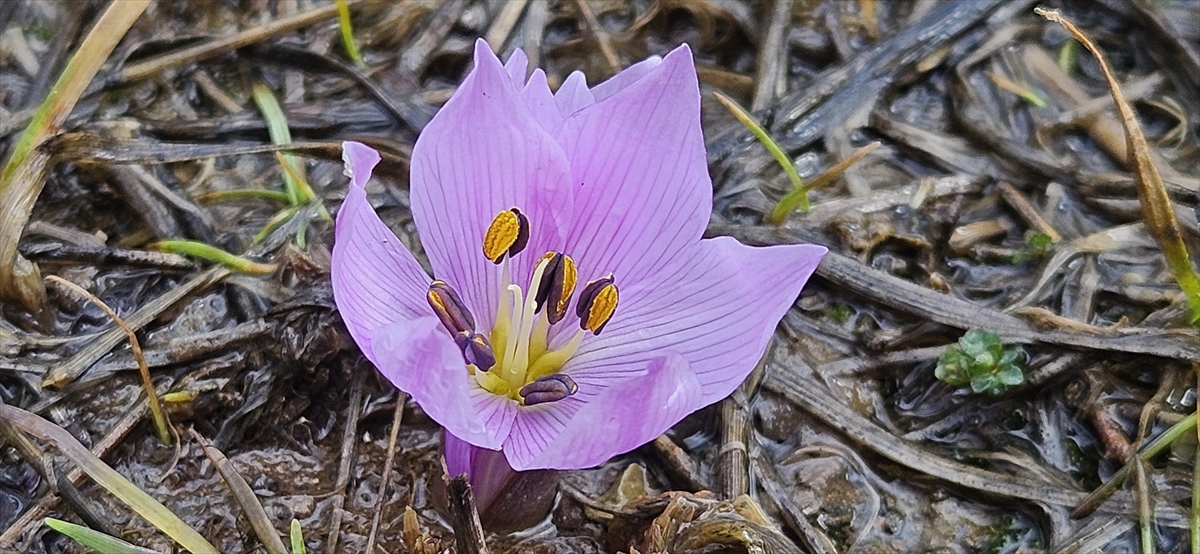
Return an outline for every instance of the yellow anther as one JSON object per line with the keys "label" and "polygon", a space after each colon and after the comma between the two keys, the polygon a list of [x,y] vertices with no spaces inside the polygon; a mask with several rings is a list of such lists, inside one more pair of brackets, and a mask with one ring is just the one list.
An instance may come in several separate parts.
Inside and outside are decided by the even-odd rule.
{"label": "yellow anther", "polygon": [[526,246],[529,236],[529,224],[527,219],[516,207],[500,212],[493,220],[486,232],[483,242],[483,252],[486,258],[497,264],[501,262],[506,254],[510,257],[516,255]]}
{"label": "yellow anther", "polygon": [[[562,266],[562,278],[559,284],[560,290],[558,294],[552,296],[551,298],[557,300],[554,313],[559,314],[558,319],[560,320],[566,312],[569,304],[570,299],[576,287],[578,276],[577,267],[573,259],[569,256],[564,255]],[[552,323],[557,323],[557,321],[552,321]]]}
{"label": "yellow anther", "polygon": [[577,280],[577,268],[574,260],[570,257],[557,252],[549,252],[542,257],[536,267],[541,269],[541,278],[537,284],[535,299],[537,314],[545,307],[548,324],[556,324],[565,317],[571,296],[574,292]]}
{"label": "yellow anther", "polygon": [[598,334],[609,321],[615,312],[620,297],[612,275],[589,282],[581,293],[576,311],[579,318],[581,328],[590,331],[594,334]]}

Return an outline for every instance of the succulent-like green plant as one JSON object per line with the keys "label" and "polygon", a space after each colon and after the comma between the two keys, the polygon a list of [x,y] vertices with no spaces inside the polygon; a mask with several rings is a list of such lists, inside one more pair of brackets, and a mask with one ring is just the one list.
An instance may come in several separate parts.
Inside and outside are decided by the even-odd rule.
{"label": "succulent-like green plant", "polygon": [[940,380],[952,386],[963,386],[969,384],[974,392],[999,395],[1011,387],[1021,384],[1024,379],[1022,367],[1027,357],[1020,346],[1005,346],[996,333],[989,331],[971,330],[960,339],[957,345],[950,346],[940,358],[935,371],[935,376]]}
{"label": "succulent-like green plant", "polygon": [[1051,236],[1041,232],[1030,230],[1025,233],[1025,248],[1013,256],[1012,263],[1022,263],[1026,261],[1038,259],[1044,256],[1053,244],[1053,239]]}

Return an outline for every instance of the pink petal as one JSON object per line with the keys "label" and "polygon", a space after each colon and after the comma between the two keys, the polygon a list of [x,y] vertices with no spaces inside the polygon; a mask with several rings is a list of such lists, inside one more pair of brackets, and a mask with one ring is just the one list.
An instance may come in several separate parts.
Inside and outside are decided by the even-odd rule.
{"label": "pink petal", "polygon": [[549,88],[546,76],[541,68],[535,70],[523,89],[522,94],[527,106],[534,118],[546,132],[551,133],[562,123],[563,118],[555,99]]}
{"label": "pink petal", "polygon": [[516,402],[491,394],[479,387],[469,376],[461,353],[436,317],[427,317],[401,320],[376,329],[371,338],[378,360],[373,360],[382,374],[398,388],[408,393],[432,419],[444,427],[446,431],[474,445],[494,450],[499,448],[509,433],[516,413]]}
{"label": "pink petal", "polygon": [[591,92],[587,87],[586,78],[583,73],[576,71],[570,74],[555,94],[555,98],[562,117],[567,117],[593,104],[595,100]]}
{"label": "pink petal", "polygon": [[491,329],[498,303],[500,269],[482,255],[482,239],[496,213],[518,206],[531,222],[529,249],[513,260],[513,276],[520,284],[528,281],[533,264],[545,251],[561,248],[561,230],[570,214],[569,166],[560,148],[534,119],[510,77],[483,40],[476,42],[475,67],[452,97],[425,128],[414,145],[411,167],[411,193],[413,217],[436,276],[454,287],[475,316],[479,329]]}
{"label": "pink petal", "polygon": [[477,507],[482,515],[514,476],[514,471],[508,464],[502,452],[478,447],[447,432],[443,436],[443,450],[449,477],[454,478],[466,474],[471,482]]}
{"label": "pink petal", "polygon": [[662,63],[662,58],[658,56],[652,56],[625,69],[609,79],[595,86],[591,90],[596,102],[602,101],[633,84],[647,75]]}
{"label": "pink petal", "polygon": [[737,387],[760,359],[778,323],[793,303],[827,250],[817,245],[794,245],[759,248],[745,246],[730,237],[705,240],[685,251],[655,278],[621,290],[621,299],[614,316],[601,334],[586,341],[562,370],[573,377],[581,389],[594,382],[624,379],[664,352],[678,352],[694,372],[702,387],[702,407],[725,397]]}
{"label": "pink petal", "polygon": [[575,187],[575,217],[569,230],[566,253],[576,257],[582,282],[613,273],[619,286],[627,286],[657,274],[677,254],[700,239],[712,208],[712,192],[700,123],[700,94],[690,51],[685,45],[671,52],[643,77],[607,98],[567,118],[554,134],[569,158]]}
{"label": "pink petal", "polygon": [[[578,469],[600,465],[612,457],[632,450],[653,440],[687,415],[702,406],[702,393],[700,384],[682,357],[672,351],[661,352],[643,366],[643,375],[604,387],[594,397],[568,404],[574,397],[559,402],[520,408],[510,436],[502,449],[510,464],[517,470],[540,469]],[[580,393],[588,389],[581,382]]]}
{"label": "pink petal", "polygon": [[413,256],[378,216],[369,204],[364,187],[380,158],[377,152],[360,143],[346,142],[342,144],[346,174],[351,177],[351,184],[344,202],[337,215],[335,235],[331,265],[331,277],[335,301],[349,332],[369,360],[376,361],[370,339],[373,329],[401,320],[433,315],[425,298],[431,280]]}
{"label": "pink petal", "polygon": [[504,67],[518,90],[524,86],[528,67],[528,58],[522,49],[516,49],[505,64]]}

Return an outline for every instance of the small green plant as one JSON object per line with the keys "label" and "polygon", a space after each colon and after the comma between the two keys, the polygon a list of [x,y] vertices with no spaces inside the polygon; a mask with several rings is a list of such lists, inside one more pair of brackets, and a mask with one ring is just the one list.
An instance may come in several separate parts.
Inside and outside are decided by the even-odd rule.
{"label": "small green plant", "polygon": [[940,358],[935,371],[935,376],[941,381],[953,386],[963,386],[969,384],[974,392],[999,395],[1011,387],[1021,384],[1024,379],[1022,367],[1026,359],[1023,349],[1018,346],[1005,346],[995,332],[977,330],[971,330],[960,339],[957,345],[950,346]]}
{"label": "small green plant", "polygon": [[1053,238],[1049,235],[1042,232],[1030,230],[1026,232],[1024,237],[1026,245],[1024,249],[1013,256],[1013,263],[1022,263],[1026,261],[1041,258],[1049,249],[1053,243]]}

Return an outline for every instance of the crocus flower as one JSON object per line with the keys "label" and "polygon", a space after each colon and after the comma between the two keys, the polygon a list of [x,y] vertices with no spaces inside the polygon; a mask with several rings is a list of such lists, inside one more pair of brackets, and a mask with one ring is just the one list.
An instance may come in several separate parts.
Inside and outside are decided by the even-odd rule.
{"label": "crocus flower", "polygon": [[337,218],[331,273],[336,303],[353,339],[381,372],[445,429],[449,467],[468,467],[472,448],[499,451],[514,470],[586,468],[649,442],[690,413],[729,395],[755,366],[776,327],[827,249],[813,244],[752,248],[728,238],[701,239],[713,205],[700,120],[700,92],[689,47],[643,61],[591,89],[577,71],[553,94],[541,69],[526,80],[527,58],[519,50],[503,66],[486,44],[478,41],[470,74],[418,137],[411,156],[411,207],[415,225],[433,272],[430,276],[370,207],[364,188],[380,155],[362,144],[346,142],[343,151],[351,188]]}

